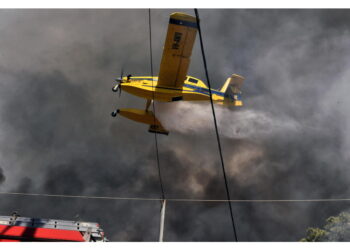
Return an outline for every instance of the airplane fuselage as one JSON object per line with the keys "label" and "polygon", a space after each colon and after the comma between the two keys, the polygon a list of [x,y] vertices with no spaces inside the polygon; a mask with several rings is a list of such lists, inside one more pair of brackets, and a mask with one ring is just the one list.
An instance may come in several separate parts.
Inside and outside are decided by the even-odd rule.
{"label": "airplane fuselage", "polygon": [[[187,76],[182,87],[181,88],[160,86],[157,85],[158,77],[144,76],[138,77],[131,77],[128,81],[125,77],[120,86],[122,90],[139,97],[144,98],[150,100],[154,100],[166,102],[179,101],[206,101],[210,100],[209,88],[200,80],[191,76]],[[224,100],[225,94],[217,90],[211,89],[213,102],[223,102]]]}

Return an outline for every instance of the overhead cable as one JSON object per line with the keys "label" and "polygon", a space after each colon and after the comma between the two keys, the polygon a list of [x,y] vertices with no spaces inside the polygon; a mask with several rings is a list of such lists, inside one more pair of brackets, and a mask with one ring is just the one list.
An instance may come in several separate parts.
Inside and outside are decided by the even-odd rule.
{"label": "overhead cable", "polygon": [[[163,200],[165,199],[165,195],[163,185],[161,174],[161,171],[159,157],[158,142],[157,137],[157,133],[154,133],[155,142],[156,156],[156,160],[158,171],[160,185],[162,201]],[[152,82],[152,91],[153,89],[154,88],[153,83],[154,85],[153,76],[153,65],[152,46],[152,39],[151,20],[151,10],[150,8],[148,12],[149,20],[149,34],[150,62],[150,66]],[[154,97],[154,91],[153,91],[152,92],[152,96],[153,100],[152,101],[153,114],[154,122],[154,126],[156,123],[156,113]]]}
{"label": "overhead cable", "polygon": [[[222,203],[226,202],[239,203],[292,203],[315,202],[346,202],[350,201],[350,198],[346,198],[312,199],[238,199],[234,200],[216,199],[206,199],[184,198],[167,198],[167,201],[176,202],[182,202],[215,203]],[[103,196],[76,195],[55,194],[35,193],[10,192],[0,192],[0,195],[23,196],[49,197],[55,198],[65,198],[88,199],[111,200],[117,200],[140,201],[161,201],[164,199],[159,198],[137,197],[125,197]]]}
{"label": "overhead cable", "polygon": [[[204,49],[202,36],[200,27],[200,23],[199,14],[197,9],[194,9],[196,15],[197,25],[200,40],[201,50],[204,65],[206,77],[208,85],[210,100],[212,111],[213,118],[214,122],[215,132],[216,130],[216,136],[219,152],[223,174],[225,186],[227,196],[227,200],[231,200],[230,198],[230,194],[228,186],[228,182],[225,169],[221,146],[216,117],[213,101],[212,96],[211,86],[208,73],[207,66]],[[238,240],[235,223],[232,208],[231,202],[228,202],[233,230],[235,241],[239,241]]]}

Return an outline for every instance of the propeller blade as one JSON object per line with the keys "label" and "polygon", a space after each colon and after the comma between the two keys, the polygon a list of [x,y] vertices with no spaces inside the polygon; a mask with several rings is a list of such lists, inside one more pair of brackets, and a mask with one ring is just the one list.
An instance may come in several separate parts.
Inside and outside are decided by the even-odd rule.
{"label": "propeller blade", "polygon": [[122,66],[121,71],[120,78],[118,79],[120,83],[123,81],[124,67],[125,66]]}
{"label": "propeller blade", "polygon": [[[120,78],[116,78],[115,80],[119,83],[115,85],[112,89],[113,92],[118,92],[119,90],[119,98],[121,95],[121,85],[119,84],[123,83],[123,77],[124,69],[122,66]],[[127,76],[128,80],[130,79],[131,75],[129,75]]]}

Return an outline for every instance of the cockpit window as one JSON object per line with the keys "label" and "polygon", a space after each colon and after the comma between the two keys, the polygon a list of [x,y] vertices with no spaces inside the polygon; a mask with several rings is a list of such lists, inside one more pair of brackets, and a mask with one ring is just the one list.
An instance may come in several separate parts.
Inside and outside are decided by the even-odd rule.
{"label": "cockpit window", "polygon": [[198,83],[198,80],[191,78],[189,78],[188,81],[194,83]]}

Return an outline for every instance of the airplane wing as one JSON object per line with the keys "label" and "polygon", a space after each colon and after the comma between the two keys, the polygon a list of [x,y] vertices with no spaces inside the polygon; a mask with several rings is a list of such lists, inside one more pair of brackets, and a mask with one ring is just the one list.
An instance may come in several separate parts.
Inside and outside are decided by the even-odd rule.
{"label": "airplane wing", "polygon": [[172,13],[170,17],[168,29],[161,62],[158,82],[158,86],[161,86],[177,88],[182,88],[185,80],[190,62],[190,59],[197,31],[197,25],[196,18],[184,13]]}

